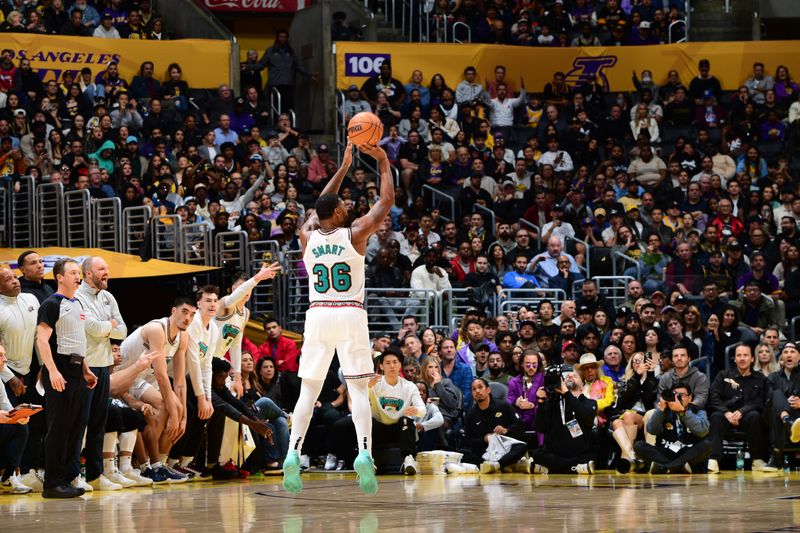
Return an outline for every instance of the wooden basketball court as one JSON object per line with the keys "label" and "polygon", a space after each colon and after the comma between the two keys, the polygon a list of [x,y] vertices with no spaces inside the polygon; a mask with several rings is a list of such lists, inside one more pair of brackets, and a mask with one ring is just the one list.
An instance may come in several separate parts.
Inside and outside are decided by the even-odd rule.
{"label": "wooden basketball court", "polygon": [[252,532],[309,533],[350,532],[354,533],[420,531],[431,533],[454,531],[552,531],[575,532],[608,531],[800,531],[800,474],[745,474],[649,476],[601,472],[594,476],[527,476],[518,474],[458,476],[379,477],[380,489],[376,496],[363,496],[357,489],[354,474],[303,474],[304,492],[292,497],[282,490],[279,477],[260,477],[245,481],[195,483],[148,489],[132,489],[111,493],[94,493],[75,500],[43,500],[40,495],[0,496],[0,530],[14,533],[75,532]]}

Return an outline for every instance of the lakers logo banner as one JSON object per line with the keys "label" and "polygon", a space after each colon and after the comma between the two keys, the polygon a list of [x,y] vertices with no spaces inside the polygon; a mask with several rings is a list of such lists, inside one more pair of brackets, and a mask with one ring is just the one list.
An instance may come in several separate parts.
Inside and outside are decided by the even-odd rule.
{"label": "lakers logo banner", "polygon": [[569,85],[578,86],[593,78],[610,91],[633,91],[632,71],[650,70],[656,83],[665,83],[668,70],[675,70],[686,87],[697,74],[697,62],[703,58],[711,60],[711,74],[719,78],[724,90],[735,90],[751,75],[753,62],[762,61],[771,75],[780,64],[791,68],[796,62],[800,41],[757,41],[747,42],[684,43],[671,45],[631,47],[544,48],[471,44],[429,44],[336,42],[337,87],[343,89],[352,84],[360,86],[367,78],[378,74],[381,64],[387,60],[391,61],[394,77],[407,84],[413,71],[419,69],[424,73],[424,84],[428,85],[434,74],[441,73],[452,89],[463,79],[463,68],[472,65],[478,70],[477,81],[483,85],[484,79],[494,80],[494,66],[503,65],[507,70],[506,80],[517,90],[520,76],[524,77],[528,92],[541,92],[555,72],[563,72]]}

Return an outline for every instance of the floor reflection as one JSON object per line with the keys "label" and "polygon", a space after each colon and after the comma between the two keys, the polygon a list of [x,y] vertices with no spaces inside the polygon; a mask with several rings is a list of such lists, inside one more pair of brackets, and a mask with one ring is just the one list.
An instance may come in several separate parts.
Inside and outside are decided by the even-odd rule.
{"label": "floor reflection", "polygon": [[154,489],[136,489],[110,493],[96,493],[71,501],[44,500],[39,496],[0,496],[0,516],[4,517],[2,531],[25,532],[53,531],[59,533],[108,531],[132,533],[221,531],[227,533],[281,532],[286,533],[412,531],[430,533],[461,532],[488,529],[513,532],[535,529],[566,532],[604,530],[633,531],[681,530],[705,532],[795,529],[800,523],[800,475],[724,474],[717,476],[621,476],[605,473],[593,476],[455,476],[381,477],[377,496],[361,496],[353,476],[304,475],[305,492],[295,498],[282,491],[279,479],[250,480],[242,483],[202,483]]}

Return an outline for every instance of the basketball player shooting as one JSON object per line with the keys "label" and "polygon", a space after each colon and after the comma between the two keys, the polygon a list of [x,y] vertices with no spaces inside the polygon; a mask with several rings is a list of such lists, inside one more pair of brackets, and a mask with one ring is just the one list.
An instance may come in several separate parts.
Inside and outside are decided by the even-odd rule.
{"label": "basketball player shooting", "polygon": [[359,450],[354,466],[363,493],[375,494],[378,488],[371,451],[371,437],[372,421],[368,395],[368,384],[374,372],[370,346],[367,313],[364,307],[365,255],[368,239],[381,226],[395,201],[394,186],[388,159],[383,149],[370,145],[359,145],[359,150],[377,160],[380,172],[380,199],[366,215],[354,221],[351,227],[346,227],[348,212],[338,192],[352,161],[352,145],[348,142],[341,167],[326,186],[316,203],[314,211],[301,229],[300,238],[303,251],[303,259],[309,278],[309,308],[306,315],[304,338],[298,374],[302,381],[300,395],[293,414],[289,451],[283,465],[283,486],[289,493],[298,493],[303,489],[300,477],[300,452],[313,412],[314,405],[320,393],[334,353],[338,354],[352,403],[352,419],[356,428]]}

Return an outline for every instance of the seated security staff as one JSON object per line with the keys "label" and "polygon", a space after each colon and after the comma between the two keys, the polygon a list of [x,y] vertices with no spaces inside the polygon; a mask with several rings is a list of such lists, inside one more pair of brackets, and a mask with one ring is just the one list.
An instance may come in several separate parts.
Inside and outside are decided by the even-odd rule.
{"label": "seated security staff", "polygon": [[711,441],[707,438],[709,431],[709,424],[705,411],[692,404],[692,395],[689,386],[679,383],[660,396],[655,410],[646,425],[646,432],[656,436],[656,446],[643,441],[636,442],[634,448],[636,455],[650,465],[650,474],[677,473],[689,473],[702,471],[711,452]]}
{"label": "seated security staff", "polygon": [[743,431],[747,434],[748,449],[753,460],[751,468],[755,471],[764,471],[766,464],[764,459],[766,451],[765,438],[766,429],[762,422],[762,413],[766,404],[767,378],[760,372],[753,372],[754,357],[750,346],[742,344],[736,347],[734,357],[735,367],[720,372],[716,377],[710,389],[708,407],[710,414],[710,437],[712,444],[711,456],[708,462],[708,473],[719,473],[719,461],[722,457],[723,437],[732,429]]}
{"label": "seated security staff", "polygon": [[[464,420],[464,428],[467,449],[463,450],[464,456],[461,462],[480,465],[480,472],[485,474],[499,471],[508,466],[516,465],[525,455],[527,448],[524,443],[513,444],[508,452],[497,461],[483,461],[482,456],[487,450],[491,434],[505,435],[521,441],[523,428],[521,421],[511,405],[507,402],[493,399],[488,381],[483,378],[475,378],[472,382],[471,390],[472,394],[472,405]],[[526,461],[522,471],[528,474],[528,465]]]}

